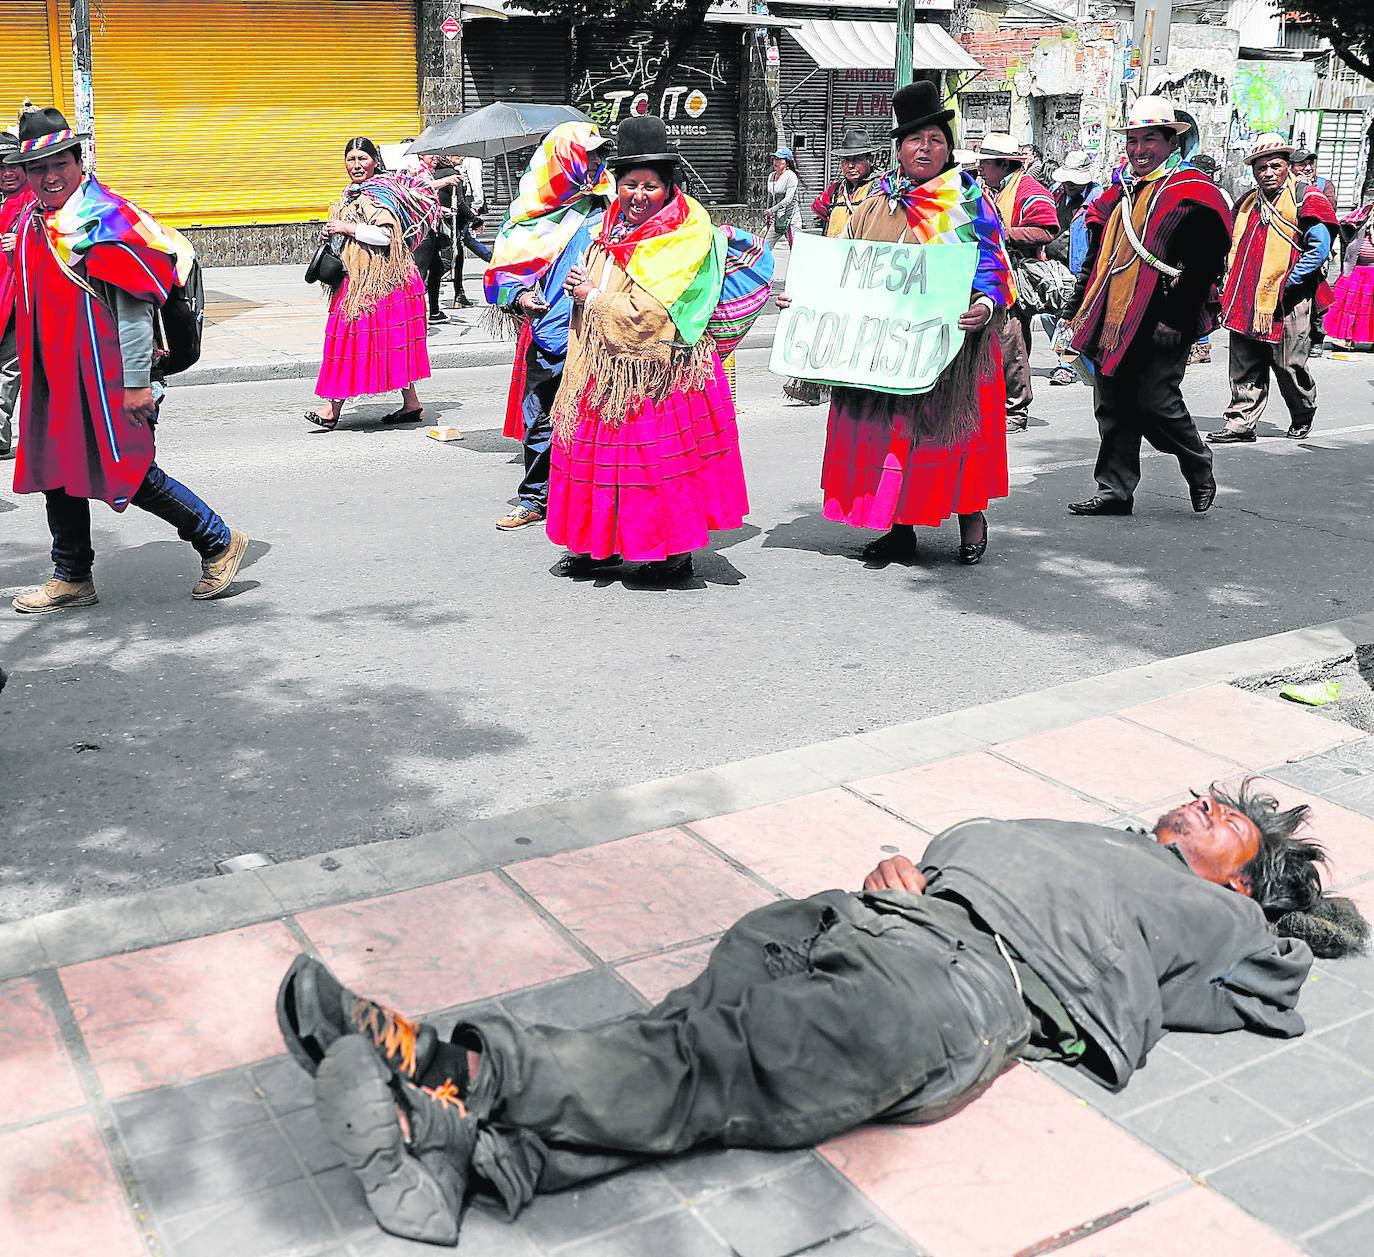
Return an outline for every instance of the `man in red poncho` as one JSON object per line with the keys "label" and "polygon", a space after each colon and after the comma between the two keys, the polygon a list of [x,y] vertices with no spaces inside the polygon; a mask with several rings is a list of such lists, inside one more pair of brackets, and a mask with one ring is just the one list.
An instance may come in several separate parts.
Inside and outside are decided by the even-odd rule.
{"label": "man in red poncho", "polygon": [[95,604],[89,499],[103,500],[118,512],[133,504],[173,525],[201,556],[202,574],[191,595],[203,601],[226,593],[246,552],[248,536],[229,527],[206,503],[156,466],[153,431],[163,391],[156,361],[155,314],[192,261],[189,245],[84,173],[81,145],[86,136],[73,133],[60,111],[45,108],[27,113],[20,122],[19,147],[5,157],[6,164],[22,166],[37,202],[19,225],[13,265],[18,287],[18,350],[23,385],[15,492],[43,492],[52,539],[53,579],[13,600],[14,610],[30,615]]}
{"label": "man in red poncho", "polygon": [[[1044,246],[1059,236],[1060,228],[1054,198],[1047,188],[1025,169],[1033,146],[1018,146],[1008,133],[992,132],[985,136],[979,151],[979,173],[1002,223],[1005,243],[1014,264],[1045,259]],[[1006,394],[1006,432],[1015,433],[1026,431],[1032,396],[1030,354],[1033,312],[1019,302],[1013,305],[1000,333]]]}
{"label": "man in red poncho", "polygon": [[[10,263],[16,240],[16,226],[25,211],[34,200],[21,167],[0,164],[0,460],[14,457],[12,422],[18,400],[20,383],[15,312],[16,281]],[[18,147],[18,140],[9,132],[0,133],[0,161]]]}
{"label": "man in red poncho", "polygon": [[1098,493],[1067,508],[1076,515],[1129,515],[1140,476],[1141,439],[1176,457],[1189,489],[1194,512],[1207,512],[1217,495],[1210,450],[1201,438],[1183,400],[1181,385],[1191,345],[1216,327],[1217,289],[1230,239],[1231,215],[1216,184],[1182,160],[1179,143],[1189,128],[1166,98],[1147,96],[1133,102],[1125,125],[1127,161],[1107,190],[1086,211],[1090,249],[1064,316],[1072,328],[1072,345],[1094,366],[1094,406],[1101,439],[1095,471]]}
{"label": "man in red poncho", "polygon": [[1329,200],[1313,183],[1297,179],[1291,168],[1292,146],[1277,134],[1260,135],[1247,157],[1257,186],[1241,198],[1236,207],[1234,232],[1220,321],[1229,331],[1229,372],[1232,397],[1225,413],[1225,427],[1207,434],[1211,443],[1255,442],[1257,424],[1267,405],[1271,370],[1290,414],[1289,438],[1303,439],[1310,433],[1316,408],[1316,385],[1307,367],[1315,320],[1332,304],[1333,293],[1323,274],[1336,230],[1336,214]]}

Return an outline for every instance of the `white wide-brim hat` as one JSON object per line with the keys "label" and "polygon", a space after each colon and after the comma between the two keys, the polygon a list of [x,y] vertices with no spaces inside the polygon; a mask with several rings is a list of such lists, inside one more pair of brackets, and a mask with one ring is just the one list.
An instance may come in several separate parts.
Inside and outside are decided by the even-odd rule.
{"label": "white wide-brim hat", "polygon": [[1097,173],[1090,154],[1082,150],[1075,150],[1066,154],[1064,162],[1052,172],[1051,179],[1055,182],[1062,182],[1076,183],[1085,185],[1096,181]]}
{"label": "white wide-brim hat", "polygon": [[1162,96],[1143,96],[1137,98],[1129,107],[1125,122],[1121,127],[1113,128],[1115,133],[1124,134],[1133,130],[1158,128],[1182,135],[1191,129],[1191,123],[1178,119],[1176,107],[1173,102]]}
{"label": "white wide-brim hat", "polygon": [[1295,149],[1289,141],[1277,133],[1265,133],[1256,138],[1245,158],[1246,163],[1251,165],[1263,158],[1271,156],[1281,156],[1291,159]]}
{"label": "white wide-brim hat", "polygon": [[1027,159],[1020,151],[1021,147],[1010,134],[992,131],[986,134],[983,138],[979,151],[979,160],[986,159],[1014,161],[1024,164]]}

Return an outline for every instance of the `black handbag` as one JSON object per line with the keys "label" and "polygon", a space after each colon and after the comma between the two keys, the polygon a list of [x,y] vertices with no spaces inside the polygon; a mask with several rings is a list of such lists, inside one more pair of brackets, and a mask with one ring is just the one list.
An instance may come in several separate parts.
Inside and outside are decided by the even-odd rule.
{"label": "black handbag", "polygon": [[346,270],[339,254],[344,237],[340,235],[333,235],[320,242],[306,269],[305,278],[307,283],[322,283],[334,290],[340,287],[346,275]]}

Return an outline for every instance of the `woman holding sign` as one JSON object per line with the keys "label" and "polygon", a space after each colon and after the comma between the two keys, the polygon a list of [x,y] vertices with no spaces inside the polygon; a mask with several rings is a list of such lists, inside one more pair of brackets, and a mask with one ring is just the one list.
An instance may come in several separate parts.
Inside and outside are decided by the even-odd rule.
{"label": "woman holding sign", "polygon": [[757,239],[729,228],[715,229],[705,208],[675,186],[679,157],[671,150],[663,120],[652,115],[628,119],[618,127],[616,156],[607,163],[617,175],[617,195],[583,264],[572,268],[563,284],[574,304],[567,362],[553,409],[554,439],[546,530],[550,539],[569,548],[557,571],[574,577],[629,560],[641,561],[636,579],[666,585],[692,575],[692,552],[708,543],[709,531],[739,527],[748,508],[733,402],[720,359],[743,335],[769,297],[772,259]]}
{"label": "woman holding sign", "polygon": [[915,556],[914,526],[935,526],[954,513],[960,524],[959,562],[978,564],[987,548],[986,505],[1008,493],[1004,387],[996,327],[1011,302],[1013,286],[997,213],[971,174],[962,172],[953,154],[952,111],[943,107],[935,85],[920,81],[897,91],[893,103],[899,164],[855,210],[844,236],[848,239],[921,244],[976,243],[979,252],[967,309],[957,318],[965,342],[927,393],[898,394],[838,386],[833,389],[821,478],[825,517],[855,527],[885,529],[884,535],[862,548],[869,560],[905,559]]}

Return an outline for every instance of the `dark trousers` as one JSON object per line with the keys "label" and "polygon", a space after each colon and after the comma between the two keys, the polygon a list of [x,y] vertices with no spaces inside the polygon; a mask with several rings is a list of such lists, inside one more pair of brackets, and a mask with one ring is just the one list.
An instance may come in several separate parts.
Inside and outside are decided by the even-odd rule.
{"label": "dark trousers", "polygon": [[1312,300],[1297,303],[1283,320],[1280,341],[1273,343],[1257,340],[1233,331],[1229,338],[1229,378],[1233,397],[1225,412],[1226,428],[1236,431],[1253,431],[1266,408],[1269,395],[1271,372],[1289,412],[1291,426],[1300,427],[1312,425],[1317,403],[1316,385],[1308,367],[1312,346]]}
{"label": "dark trousers", "polygon": [[[230,530],[220,517],[190,489],[168,476],[154,462],[131,501],[133,505],[170,523],[183,541],[189,542],[204,559],[223,550],[230,542]],[[89,500],[58,490],[45,491],[47,517],[53,542],[51,554],[56,579],[79,582],[90,578],[95,555],[92,545]]]}
{"label": "dark trousers", "polygon": [[522,443],[524,474],[518,490],[518,502],[544,511],[547,507],[553,430],[551,412],[561,379],[563,363],[549,364],[532,345],[527,358],[526,390],[523,403],[524,433]]}
{"label": "dark trousers", "polygon": [[1006,397],[1006,414],[1008,419],[1026,419],[1033,397],[1029,355],[1031,340],[1032,315],[1015,305],[1002,324],[1000,336]]}
{"label": "dark trousers", "polygon": [[589,1029],[527,1028],[508,1018],[486,1018],[457,1028],[455,1037],[477,1033],[497,1096],[488,1126],[481,1132],[473,1167],[495,1184],[512,1212],[538,1192],[558,1190],[651,1157],[673,1155],[703,1144],[774,1149],[807,1147],[869,1120],[930,1121],[952,1112],[987,1086],[1024,1047],[1031,1018],[993,941],[954,903],[901,893],[865,896],[832,890],[805,900],[785,900],[750,912],[723,935],[702,975],[649,1011]]}
{"label": "dark trousers", "polygon": [[465,251],[470,251],[485,262],[491,262],[492,251],[473,233],[471,226],[461,229],[455,242],[454,257],[453,289],[455,299],[461,299],[463,295],[463,271]]}
{"label": "dark trousers", "polygon": [[1140,452],[1142,438],[1156,449],[1176,457],[1189,488],[1199,488],[1209,483],[1212,476],[1212,452],[1199,435],[1182,396],[1181,387],[1190,347],[1187,343],[1172,349],[1156,348],[1148,334],[1141,334],[1128,350],[1123,361],[1111,377],[1098,370],[1094,376],[1094,404],[1101,442],[1094,472],[1101,496],[1130,501],[1141,477]]}

